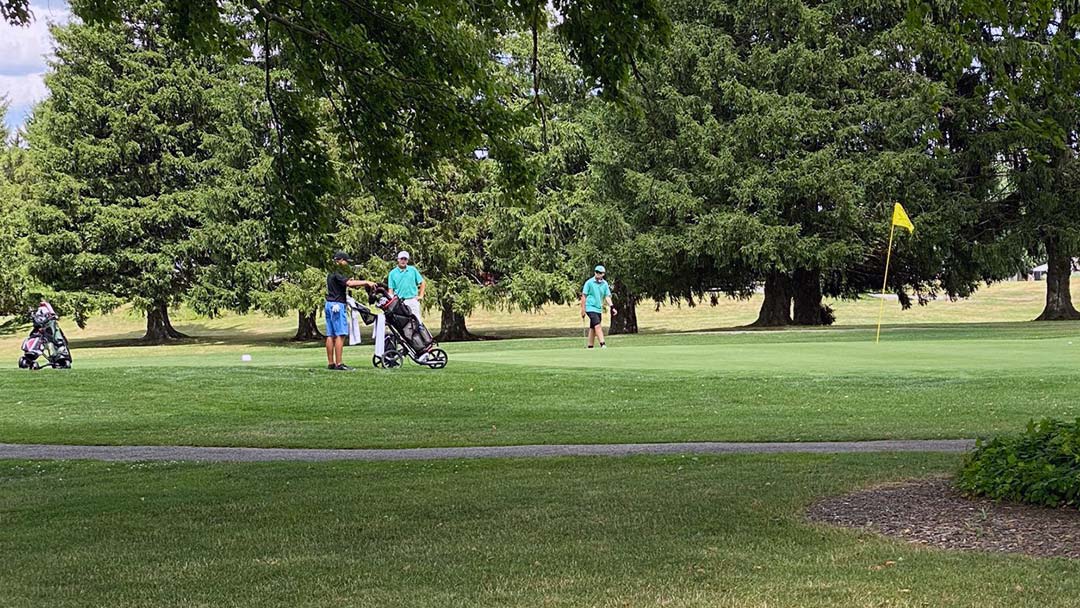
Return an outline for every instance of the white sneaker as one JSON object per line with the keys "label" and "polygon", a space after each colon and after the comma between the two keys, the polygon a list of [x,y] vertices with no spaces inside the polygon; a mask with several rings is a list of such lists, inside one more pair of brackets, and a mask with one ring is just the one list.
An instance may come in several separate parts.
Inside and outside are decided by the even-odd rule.
{"label": "white sneaker", "polygon": [[607,349],[606,344],[603,344],[599,347],[602,349]]}

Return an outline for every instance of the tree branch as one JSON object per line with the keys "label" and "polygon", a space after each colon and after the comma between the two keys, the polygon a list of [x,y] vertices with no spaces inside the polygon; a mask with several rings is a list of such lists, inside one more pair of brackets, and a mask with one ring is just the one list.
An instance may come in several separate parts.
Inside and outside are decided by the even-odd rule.
{"label": "tree branch", "polygon": [[533,96],[539,112],[541,120],[541,132],[544,151],[547,152],[549,148],[548,144],[546,110],[540,92],[539,40],[540,1],[537,1],[534,5],[534,12],[531,25],[532,39],[532,54],[531,58],[532,64],[531,68],[533,77]]}

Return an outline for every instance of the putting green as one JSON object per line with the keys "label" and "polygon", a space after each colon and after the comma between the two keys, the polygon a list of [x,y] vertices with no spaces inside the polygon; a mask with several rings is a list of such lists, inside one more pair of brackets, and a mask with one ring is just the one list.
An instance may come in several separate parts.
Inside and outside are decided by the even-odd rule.
{"label": "putting green", "polygon": [[[347,349],[346,360],[360,368],[352,374],[326,371],[323,348],[224,343],[139,347],[76,348],[75,369],[65,372],[0,370],[0,441],[16,443],[141,444],[280,447],[388,447],[688,441],[769,441],[968,438],[1020,430],[1031,418],[1053,417],[1069,419],[1080,415],[1080,341],[1076,324],[1012,325],[891,331],[876,345],[870,330],[617,336],[609,349],[586,351],[579,339],[508,340],[446,345],[452,359],[446,370],[428,370],[410,363],[391,371],[370,368],[371,346]],[[251,363],[240,363],[244,352],[253,355]]]}
{"label": "putting green", "polygon": [[601,349],[568,348],[501,351],[496,349],[461,354],[455,357],[455,362],[480,362],[492,364],[569,368],[589,368],[679,370],[721,374],[742,373],[796,375],[917,374],[966,374],[998,369],[1014,372],[1030,372],[1033,376],[1058,371],[1075,371],[1080,365],[1080,339],[1060,338],[1037,340],[943,340],[922,342],[908,341],[878,344],[850,342],[765,343],[749,347],[745,344],[618,346]]}

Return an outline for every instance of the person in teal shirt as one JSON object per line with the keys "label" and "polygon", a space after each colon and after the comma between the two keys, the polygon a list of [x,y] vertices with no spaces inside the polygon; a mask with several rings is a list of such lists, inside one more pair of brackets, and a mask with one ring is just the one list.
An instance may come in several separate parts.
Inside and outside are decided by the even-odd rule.
{"label": "person in teal shirt", "polygon": [[417,320],[422,322],[421,315],[421,301],[424,297],[426,282],[415,266],[409,265],[410,255],[407,251],[400,251],[397,257],[397,266],[388,273],[387,286],[392,296],[398,297],[410,308]]}
{"label": "person in teal shirt", "polygon": [[594,278],[586,281],[582,289],[580,299],[582,318],[589,317],[589,324],[587,348],[594,348],[594,341],[598,339],[601,348],[606,348],[602,327],[602,320],[603,304],[607,304],[613,316],[618,313],[612,304],[611,295],[611,290],[605,279],[606,271],[605,266],[597,265],[594,270]]}

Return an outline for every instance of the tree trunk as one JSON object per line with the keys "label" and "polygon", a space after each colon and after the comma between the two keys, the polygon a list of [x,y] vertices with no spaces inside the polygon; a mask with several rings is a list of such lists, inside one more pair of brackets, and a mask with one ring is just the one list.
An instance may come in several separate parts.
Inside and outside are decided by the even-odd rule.
{"label": "tree trunk", "polygon": [[750,326],[755,327],[776,327],[790,325],[792,321],[791,314],[792,297],[790,279],[786,273],[771,270],[767,275],[764,287],[764,300],[760,309],[758,319]]}
{"label": "tree trunk", "polygon": [[464,341],[475,340],[478,338],[469,332],[466,325],[466,317],[453,309],[452,304],[445,301],[442,305],[440,331],[436,339],[442,342]]}
{"label": "tree trunk", "polygon": [[315,311],[306,311],[298,310],[298,325],[296,333],[292,341],[301,342],[322,340],[326,337],[319,331]]}
{"label": "tree trunk", "polygon": [[835,319],[832,310],[822,304],[821,276],[818,270],[797,270],[794,274],[792,289],[794,304],[793,324],[807,326],[831,325]]}
{"label": "tree trunk", "polygon": [[155,305],[147,311],[147,327],[143,340],[149,342],[158,343],[181,339],[188,337],[175,329],[172,325],[169,316],[167,303],[160,303]]}
{"label": "tree trunk", "polygon": [[638,297],[630,293],[617,283],[612,291],[612,303],[618,314],[610,316],[609,335],[638,334],[638,324],[636,314],[636,308]]}
{"label": "tree trunk", "polygon": [[1048,271],[1046,277],[1046,303],[1043,312],[1036,320],[1044,321],[1055,320],[1075,320],[1080,319],[1080,314],[1073,305],[1071,295],[1072,256],[1070,251],[1062,246],[1057,238],[1050,237],[1044,241],[1048,256]]}

